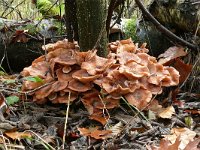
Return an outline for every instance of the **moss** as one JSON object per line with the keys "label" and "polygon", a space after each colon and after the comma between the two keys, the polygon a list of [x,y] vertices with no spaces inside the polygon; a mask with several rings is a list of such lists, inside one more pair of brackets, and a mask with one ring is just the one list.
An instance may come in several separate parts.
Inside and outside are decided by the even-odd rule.
{"label": "moss", "polygon": [[136,25],[137,19],[136,17],[133,17],[125,23],[124,31],[125,35],[125,39],[130,38],[132,38],[132,40],[137,42],[139,40],[136,34],[137,24]]}
{"label": "moss", "polygon": [[[37,4],[36,5],[42,15],[47,18],[50,17],[60,15],[62,16],[63,15],[65,11],[64,10],[64,4],[59,5],[55,4],[48,0],[37,0]],[[60,13],[61,11],[61,15]]]}

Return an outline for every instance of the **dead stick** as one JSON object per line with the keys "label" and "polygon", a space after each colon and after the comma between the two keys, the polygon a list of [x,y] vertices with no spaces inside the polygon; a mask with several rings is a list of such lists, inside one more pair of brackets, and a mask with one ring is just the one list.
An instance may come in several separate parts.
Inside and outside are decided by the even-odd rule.
{"label": "dead stick", "polygon": [[165,35],[173,40],[178,42],[183,45],[195,50],[199,50],[199,47],[196,45],[190,43],[181,38],[174,34],[163,26],[163,25],[158,22],[154,17],[144,6],[140,0],[135,0],[136,3],[141,10],[143,14],[147,16],[150,20],[156,27],[157,29]]}

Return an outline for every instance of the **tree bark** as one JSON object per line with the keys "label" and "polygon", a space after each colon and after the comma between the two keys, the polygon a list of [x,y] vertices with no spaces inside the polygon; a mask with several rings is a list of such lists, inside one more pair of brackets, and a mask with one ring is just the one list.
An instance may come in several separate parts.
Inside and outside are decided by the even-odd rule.
{"label": "tree bark", "polygon": [[68,36],[68,40],[71,42],[73,42],[73,40],[77,41],[78,39],[78,27],[76,15],[76,2],[73,0],[65,0],[65,19],[66,31]]}
{"label": "tree bark", "polygon": [[168,26],[172,28],[179,29],[181,33],[183,31],[191,32],[200,36],[200,23],[199,25],[200,19],[200,4],[199,0],[154,0],[149,9],[150,13],[161,23],[166,26]]}
{"label": "tree bark", "polygon": [[78,28],[79,40],[79,44],[81,51],[87,51],[93,49],[97,49],[97,54],[100,56],[104,57],[108,54],[107,49],[107,41],[108,43],[106,28],[107,7],[107,0],[76,0],[77,8],[77,14]]}

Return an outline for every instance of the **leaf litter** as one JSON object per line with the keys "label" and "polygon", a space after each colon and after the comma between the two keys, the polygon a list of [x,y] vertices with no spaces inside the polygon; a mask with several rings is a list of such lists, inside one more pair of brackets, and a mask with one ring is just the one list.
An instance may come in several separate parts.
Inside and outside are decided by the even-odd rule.
{"label": "leaf litter", "polygon": [[[180,90],[173,93],[173,101],[170,102],[170,93],[167,97],[164,89],[168,89],[173,92],[175,88],[169,88],[169,86],[176,86],[180,83],[184,82],[191,72],[191,67],[183,62],[180,58],[186,55],[183,48],[177,47],[172,47],[167,52],[160,56],[162,60],[158,61],[153,57],[147,54],[148,50],[144,44],[140,47],[132,42],[130,39],[110,43],[109,46],[110,53],[107,58],[102,58],[96,55],[96,50],[92,50],[87,52],[79,52],[77,42],[71,43],[65,40],[43,46],[42,48],[48,52],[46,56],[42,56],[33,61],[32,65],[24,69],[21,73],[22,77],[4,74],[1,75],[0,120],[0,147],[3,149],[63,149],[63,136],[65,139],[64,148],[67,149],[160,149],[198,149],[199,141],[199,119],[196,113],[192,113],[192,110],[199,111],[194,105],[188,107],[186,97],[183,96],[184,92]],[[66,105],[70,103],[69,114],[66,118]],[[177,105],[176,101],[183,101],[182,105]],[[162,64],[170,63],[173,66],[163,66]],[[183,67],[188,69],[183,71]],[[67,124],[65,128],[66,119],[67,119]]]}

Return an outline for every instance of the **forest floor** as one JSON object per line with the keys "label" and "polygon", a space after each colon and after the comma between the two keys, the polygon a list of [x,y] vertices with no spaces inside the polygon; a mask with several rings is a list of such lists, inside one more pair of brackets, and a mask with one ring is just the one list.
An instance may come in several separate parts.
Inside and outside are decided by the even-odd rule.
{"label": "forest floor", "polygon": [[[199,150],[200,134],[200,100],[199,88],[198,79],[193,83],[191,79],[195,74],[191,74],[183,84],[175,87],[164,88],[162,94],[156,97],[157,101],[151,100],[145,109],[139,109],[136,107],[130,105],[123,99],[120,100],[120,106],[108,110],[106,107],[102,109],[106,119],[98,119],[98,117],[92,120],[85,105],[83,103],[80,98],[70,104],[53,104],[50,102],[43,104],[37,104],[33,101],[33,97],[29,95],[23,95],[19,90],[22,86],[22,81],[19,74],[13,75],[9,75],[2,72],[0,80],[1,84],[0,107],[0,149],[11,150],[21,150],[25,149],[30,150],[35,150],[40,149],[49,150],[72,149],[70,150],[87,149],[106,149],[110,150],[121,149],[128,149],[141,150],[145,149],[152,150],[176,150],[180,149],[189,150]],[[40,80],[37,78],[32,78],[32,80]],[[25,100],[19,100],[26,96]],[[19,94],[17,97],[15,93]]]}

